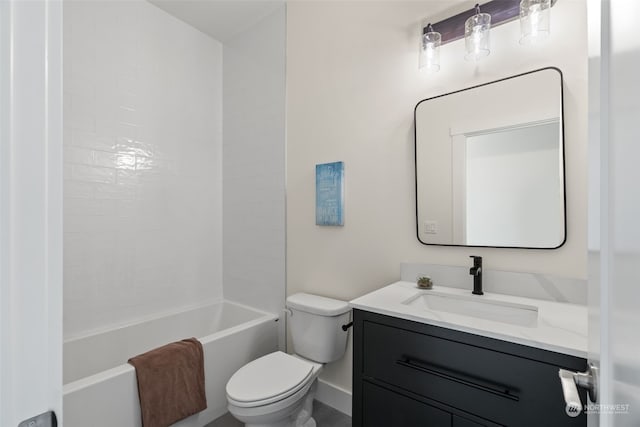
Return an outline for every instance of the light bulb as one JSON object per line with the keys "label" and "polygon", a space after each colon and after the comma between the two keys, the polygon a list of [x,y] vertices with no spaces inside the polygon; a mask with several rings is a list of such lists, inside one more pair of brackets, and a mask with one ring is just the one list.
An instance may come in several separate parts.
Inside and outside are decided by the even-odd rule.
{"label": "light bulb", "polygon": [[427,27],[427,32],[423,34],[422,39],[420,55],[420,69],[423,69],[429,72],[436,72],[440,70],[439,54],[441,42],[441,33],[433,31],[433,28],[430,23]]}
{"label": "light bulb", "polygon": [[550,32],[550,18],[551,0],[522,0],[520,3],[520,15],[521,33],[520,44],[529,44],[537,42],[547,37]]}
{"label": "light bulb", "polygon": [[490,14],[480,12],[479,5],[476,5],[476,14],[467,19],[465,23],[465,48],[466,50],[465,59],[470,61],[473,60],[477,60],[490,54],[490,40],[491,16]]}

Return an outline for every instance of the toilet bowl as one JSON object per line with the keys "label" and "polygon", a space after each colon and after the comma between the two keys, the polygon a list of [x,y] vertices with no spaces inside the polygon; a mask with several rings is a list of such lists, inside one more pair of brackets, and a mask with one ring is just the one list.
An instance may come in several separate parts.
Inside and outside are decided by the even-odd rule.
{"label": "toilet bowl", "polygon": [[312,416],[314,398],[317,385],[317,378],[324,364],[337,360],[344,355],[347,340],[350,309],[346,302],[314,295],[299,293],[286,298],[290,314],[289,321],[295,355],[291,355],[278,351],[268,354],[248,363],[237,371],[228,382],[226,387],[229,413],[249,427],[315,427],[316,423]]}
{"label": "toilet bowl", "polygon": [[322,364],[310,361],[278,351],[254,360],[237,371],[227,384],[228,409],[234,417],[251,427],[315,427],[315,422],[312,417],[312,408],[316,388],[317,378],[322,368]]}

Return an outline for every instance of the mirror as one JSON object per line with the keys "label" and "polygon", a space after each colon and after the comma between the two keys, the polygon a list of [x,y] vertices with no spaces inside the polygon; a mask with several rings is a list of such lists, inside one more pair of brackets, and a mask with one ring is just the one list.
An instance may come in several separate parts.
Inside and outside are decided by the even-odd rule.
{"label": "mirror", "polygon": [[553,249],[562,246],[566,239],[565,187],[563,127],[562,74],[557,68],[546,68],[420,101],[415,108],[415,143],[417,236],[422,244],[437,245]]}

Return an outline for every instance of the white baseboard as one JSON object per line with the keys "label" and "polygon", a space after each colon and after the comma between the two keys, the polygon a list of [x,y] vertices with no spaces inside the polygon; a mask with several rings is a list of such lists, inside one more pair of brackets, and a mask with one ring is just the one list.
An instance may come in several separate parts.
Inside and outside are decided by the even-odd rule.
{"label": "white baseboard", "polygon": [[318,381],[318,386],[315,399],[349,416],[352,416],[352,393],[337,386],[326,382],[320,378]]}

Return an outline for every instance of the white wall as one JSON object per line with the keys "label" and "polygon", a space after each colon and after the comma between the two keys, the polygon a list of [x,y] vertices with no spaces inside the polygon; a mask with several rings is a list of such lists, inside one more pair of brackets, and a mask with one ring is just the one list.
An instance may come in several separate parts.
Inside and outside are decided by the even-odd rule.
{"label": "white wall", "polygon": [[103,2],[69,1],[64,4],[64,169],[64,328],[66,338],[91,330],[138,319],[145,316],[222,297],[222,169],[222,45],[143,0],[123,2]]}
{"label": "white wall", "polygon": [[[519,24],[515,22],[492,29],[493,53],[477,65],[463,60],[464,41],[442,46],[440,73],[433,75],[418,72],[418,49],[420,25],[440,3],[436,2],[295,2],[288,4],[287,28],[287,294],[303,291],[349,300],[398,279],[400,261],[456,265],[469,265],[468,254],[482,255],[488,269],[534,272],[578,278],[586,278],[586,164],[587,60],[585,3],[579,0],[562,0],[552,9],[552,36],[542,46],[519,46]],[[413,149],[413,108],[419,100],[477,84],[551,65],[560,67],[565,77],[568,241],[561,249],[548,251],[480,248],[472,249],[422,246],[415,236],[415,211]],[[345,161],[345,227],[317,227],[314,223],[314,164],[339,160]],[[343,359],[327,367],[322,375],[327,381],[347,389],[351,389],[351,353],[350,349]]]}
{"label": "white wall", "polygon": [[223,205],[224,219],[224,292],[225,298],[281,315],[285,297],[285,29],[286,7],[282,4],[280,8],[246,31],[224,43],[224,138],[223,151],[224,201]]}

